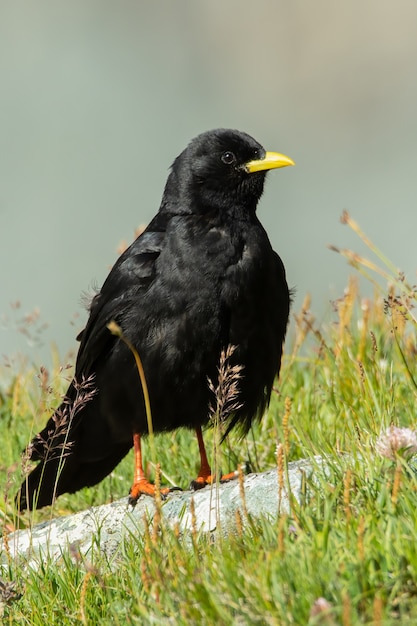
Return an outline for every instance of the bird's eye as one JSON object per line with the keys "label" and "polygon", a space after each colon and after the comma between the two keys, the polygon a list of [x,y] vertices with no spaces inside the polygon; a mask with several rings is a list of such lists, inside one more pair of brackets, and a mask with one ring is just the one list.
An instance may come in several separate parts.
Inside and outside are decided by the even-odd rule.
{"label": "bird's eye", "polygon": [[228,165],[233,164],[236,160],[236,158],[233,152],[229,151],[227,151],[223,153],[221,159],[223,162],[224,163]]}

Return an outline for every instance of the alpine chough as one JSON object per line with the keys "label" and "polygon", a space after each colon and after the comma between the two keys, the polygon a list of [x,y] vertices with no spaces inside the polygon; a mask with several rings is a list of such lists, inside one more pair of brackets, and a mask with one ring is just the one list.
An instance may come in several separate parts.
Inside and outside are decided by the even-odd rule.
{"label": "alpine chough", "polygon": [[[226,432],[238,425],[242,433],[247,432],[253,420],[261,416],[268,404],[274,379],[279,372],[289,313],[290,297],[282,261],[274,250],[256,214],[267,171],[294,164],[291,159],[279,153],[268,152],[249,135],[235,130],[217,129],[197,135],[174,161],[166,183],[159,211],[144,231],[117,260],[100,290],[92,300],[86,326],[79,336],[80,344],[73,378],[63,402],[28,447],[27,456],[38,463],[23,483],[17,496],[17,503],[21,510],[39,508],[52,503],[57,496],[96,484],[112,471],[134,444],[135,452],[135,476],[130,494],[132,503],[143,493],[154,495],[155,487],[146,479],[142,464],[141,439],[148,431],[143,389],[140,384],[135,359],[127,343],[134,347],[142,362],[149,395],[154,432],[169,431],[184,427],[196,430],[199,445],[201,469],[193,485],[199,487],[213,481],[202,438],[202,427],[207,424],[212,396],[208,381],[216,379],[221,351],[235,345],[231,360],[242,367],[237,408],[227,419]],[[123,332],[124,341],[110,332],[108,325],[114,321]],[[95,392],[84,391],[92,383]]]}

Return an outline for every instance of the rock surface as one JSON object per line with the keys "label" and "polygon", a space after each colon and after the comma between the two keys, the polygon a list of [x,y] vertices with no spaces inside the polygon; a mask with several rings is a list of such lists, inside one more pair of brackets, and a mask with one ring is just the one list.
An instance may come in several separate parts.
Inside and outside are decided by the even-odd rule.
{"label": "rock surface", "polygon": [[[212,532],[220,528],[224,530],[232,528],[236,522],[236,511],[246,512],[254,518],[267,517],[273,519],[289,510],[289,494],[299,502],[304,478],[311,475],[315,466],[324,464],[319,456],[312,461],[304,460],[289,463],[283,486],[279,489],[277,471],[273,470],[258,474],[250,474],[244,477],[244,502],[241,493],[241,487],[238,480],[192,492],[174,492],[162,503],[162,517],[174,528],[177,524],[182,532],[191,530],[193,522],[192,501],[194,502],[194,522],[197,532]],[[142,495],[134,509],[128,503],[128,498],[39,524],[30,529],[17,531],[7,537],[12,558],[19,557],[28,565],[36,567],[45,557],[56,561],[73,545],[81,555],[87,556],[94,546],[103,555],[111,558],[118,548],[126,534],[142,532],[146,518],[151,520],[155,512],[155,501]],[[2,550],[2,561],[4,562],[4,550]]]}

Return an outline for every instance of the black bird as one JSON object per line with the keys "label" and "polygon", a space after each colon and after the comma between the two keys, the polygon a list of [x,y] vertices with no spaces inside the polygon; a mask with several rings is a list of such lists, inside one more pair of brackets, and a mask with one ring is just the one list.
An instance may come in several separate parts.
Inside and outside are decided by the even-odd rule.
{"label": "black bird", "polygon": [[[295,164],[289,157],[267,151],[249,135],[234,130],[218,129],[198,135],[174,161],[164,191],[159,211],[145,230],[119,258],[91,303],[88,322],[79,336],[80,343],[74,377],[63,403],[28,447],[27,454],[32,461],[40,461],[23,483],[17,496],[19,509],[39,508],[52,503],[56,496],[96,484],[112,471],[134,444],[135,451],[135,474],[130,501],[135,502],[141,493],[154,494],[154,486],[146,480],[142,466],[141,437],[148,433],[144,399],[133,354],[124,341],[111,333],[107,325],[114,320],[141,357],[149,392],[154,432],[169,431],[182,427],[196,429],[202,467],[193,486],[199,487],[211,482],[212,478],[204,447],[201,428],[209,421],[209,406],[212,398],[207,379],[216,380],[220,352],[229,345],[237,346],[231,360],[243,367],[239,387],[239,408],[228,418],[227,432],[237,424],[245,434],[254,419],[260,417],[268,404],[274,379],[279,372],[289,313],[290,298],[282,260],[272,249],[269,239],[256,214],[267,170]],[[93,376],[96,391],[88,401],[80,401],[84,381]]]}

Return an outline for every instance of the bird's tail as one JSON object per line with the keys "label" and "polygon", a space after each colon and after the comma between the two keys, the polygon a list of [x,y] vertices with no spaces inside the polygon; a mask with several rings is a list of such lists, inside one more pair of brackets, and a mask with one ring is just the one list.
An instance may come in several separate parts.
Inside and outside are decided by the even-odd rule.
{"label": "bird's tail", "polygon": [[90,462],[80,462],[75,448],[66,456],[49,460],[42,460],[24,480],[15,499],[17,507],[21,511],[26,509],[33,510],[52,504],[57,497],[64,493],[73,493],[85,487],[95,485],[105,478],[119,463],[127,453],[131,446],[125,444],[114,447],[111,452],[101,459]]}
{"label": "bird's tail", "polygon": [[41,461],[29,475],[24,480],[16,496],[15,501],[17,506],[20,511],[27,509],[32,510],[52,504],[56,497],[65,491],[62,482],[62,476],[65,475],[65,459],[58,459],[47,461]]}
{"label": "bird's tail", "polygon": [[52,504],[56,497],[66,492],[73,493],[84,487],[95,485],[108,475],[127,453],[132,444],[130,443],[116,445],[107,441],[91,438],[92,449],[82,449],[82,433],[89,416],[88,411],[93,405],[96,395],[92,379],[87,379],[78,384],[75,380],[71,384],[63,402],[48,421],[45,427],[32,441],[24,454],[28,461],[37,461],[38,465],[27,475],[20,488],[15,500],[19,510],[40,508]]}

